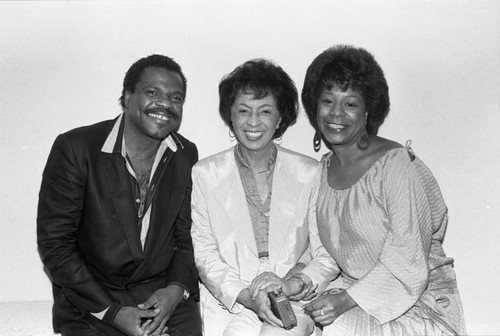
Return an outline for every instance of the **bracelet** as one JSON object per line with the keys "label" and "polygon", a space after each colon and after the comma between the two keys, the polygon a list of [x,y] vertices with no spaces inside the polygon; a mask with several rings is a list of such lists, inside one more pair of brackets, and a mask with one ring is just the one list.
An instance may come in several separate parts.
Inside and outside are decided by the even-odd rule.
{"label": "bracelet", "polygon": [[341,288],[333,288],[328,290],[323,293],[325,295],[336,294],[341,292],[345,290]]}

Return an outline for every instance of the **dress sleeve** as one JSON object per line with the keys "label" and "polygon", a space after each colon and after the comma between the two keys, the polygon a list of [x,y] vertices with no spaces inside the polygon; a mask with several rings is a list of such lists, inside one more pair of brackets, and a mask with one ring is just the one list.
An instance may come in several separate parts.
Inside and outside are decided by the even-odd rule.
{"label": "dress sleeve", "polygon": [[88,311],[94,313],[101,312],[112,305],[113,301],[96,281],[88,268],[79,251],[77,243],[77,235],[82,212],[85,189],[85,179],[71,144],[64,135],[60,135],[55,141],[50,153],[43,175],[39,197],[37,223],[37,240],[42,260],[50,275],[52,282],[61,289],[68,300],[83,312]]}
{"label": "dress sleeve", "polygon": [[378,260],[369,272],[346,290],[362,309],[383,323],[396,319],[414,305],[425,290],[428,282],[428,259],[432,236],[431,210],[422,180],[414,163],[405,152],[401,151],[398,155],[391,157],[385,164],[382,176],[382,197],[384,201],[389,225],[389,231],[381,253]]}
{"label": "dress sleeve", "polygon": [[239,313],[244,307],[236,301],[239,293],[248,286],[240,279],[237,272],[233,269],[221,259],[216,240],[213,234],[211,219],[207,204],[207,188],[204,184],[205,179],[196,168],[193,169],[192,220],[193,220],[191,232],[194,248],[196,265],[198,269],[199,275],[203,283],[216,298],[232,313]]}

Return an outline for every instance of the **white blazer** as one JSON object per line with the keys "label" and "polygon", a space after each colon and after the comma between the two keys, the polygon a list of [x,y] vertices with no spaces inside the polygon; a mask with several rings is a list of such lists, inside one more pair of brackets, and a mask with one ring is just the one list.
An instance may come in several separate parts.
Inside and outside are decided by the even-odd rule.
{"label": "white blazer", "polygon": [[[200,307],[205,326],[206,335],[216,335],[215,329],[222,331],[233,315],[245,308],[236,302],[237,296],[258,275],[259,261],[252,224],[242,183],[234,156],[234,147],[224,151],[201,160],[193,167],[192,216],[193,221],[191,230],[196,264],[202,284],[200,288]],[[318,264],[319,274],[313,281],[327,281],[320,276],[330,274],[331,267],[336,267],[332,258],[320,243],[315,218],[316,181],[318,162],[311,158],[277,146],[278,150],[275,165],[273,180],[269,229],[269,265],[272,272],[282,277],[297,263],[308,247],[314,263]]]}

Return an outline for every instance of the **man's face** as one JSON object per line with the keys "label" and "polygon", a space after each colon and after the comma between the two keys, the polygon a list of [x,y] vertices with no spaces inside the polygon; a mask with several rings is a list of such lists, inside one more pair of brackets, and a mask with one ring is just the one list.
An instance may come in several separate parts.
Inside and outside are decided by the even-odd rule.
{"label": "man's face", "polygon": [[184,95],[182,79],[178,73],[161,68],[155,67],[147,67],[144,70],[135,88],[135,92],[126,92],[124,98],[125,109],[124,110],[126,129],[136,136],[141,137],[146,136],[160,141],[166,138],[171,132],[179,127],[182,117],[182,111],[184,100]]}

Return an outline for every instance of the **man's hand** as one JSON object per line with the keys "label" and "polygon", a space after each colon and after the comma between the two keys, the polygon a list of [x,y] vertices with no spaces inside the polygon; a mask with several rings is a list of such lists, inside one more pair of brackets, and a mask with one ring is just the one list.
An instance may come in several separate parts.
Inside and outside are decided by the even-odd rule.
{"label": "man's hand", "polygon": [[126,334],[130,336],[142,336],[145,330],[141,325],[141,319],[151,319],[155,318],[159,314],[159,310],[155,309],[147,310],[141,310],[135,307],[127,306],[123,306],[117,313],[113,321],[113,324]]}
{"label": "man's hand", "polygon": [[156,335],[161,335],[166,330],[165,326],[167,322],[179,303],[182,301],[184,289],[180,286],[176,285],[170,285],[165,288],[160,289],[156,291],[143,303],[138,305],[138,308],[143,311],[158,311],[157,315],[150,321],[145,326],[143,335],[146,336],[151,334]]}

